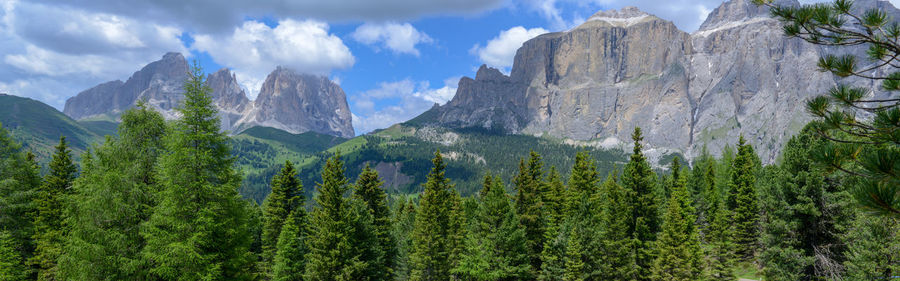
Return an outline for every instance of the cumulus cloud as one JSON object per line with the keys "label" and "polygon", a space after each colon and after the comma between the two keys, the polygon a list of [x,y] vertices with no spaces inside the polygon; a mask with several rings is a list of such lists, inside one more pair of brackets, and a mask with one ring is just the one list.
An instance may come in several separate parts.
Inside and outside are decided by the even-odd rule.
{"label": "cumulus cloud", "polygon": [[288,19],[279,21],[277,26],[273,28],[256,21],[246,21],[239,27],[235,28],[232,34],[221,37],[205,34],[196,36],[192,48],[209,54],[218,64],[230,66],[249,90],[250,98],[254,98],[268,73],[280,65],[300,72],[318,74],[326,74],[334,69],[348,68],[354,64],[355,60],[349,49],[339,37],[329,33],[327,24],[313,20],[297,21]]}
{"label": "cumulus cloud", "polygon": [[277,18],[312,18],[329,21],[375,21],[411,19],[429,15],[461,15],[477,13],[497,8],[505,1],[501,0],[383,0],[379,1],[365,0],[299,0],[295,1],[269,0],[246,1],[239,0],[149,1],[90,0],[73,1],[67,0],[32,0],[34,1],[121,15],[158,22],[171,23],[180,26],[192,26],[204,33],[229,32],[231,27],[239,24],[246,18],[272,17]]}
{"label": "cumulus cloud", "polygon": [[180,39],[182,31],[176,27],[142,22],[109,14],[88,12],[83,10],[62,8],[28,2],[0,1],[1,12],[0,29],[0,67],[0,92],[38,99],[60,109],[66,99],[84,89],[109,80],[124,79],[135,70],[149,62],[157,59],[167,51],[187,52]]}
{"label": "cumulus cloud", "polygon": [[429,43],[433,41],[427,34],[419,31],[407,22],[402,24],[391,22],[386,23],[366,23],[358,27],[351,35],[353,39],[364,44],[378,48],[386,48],[396,53],[418,56],[419,52],[415,45],[422,43]]}
{"label": "cumulus cloud", "polygon": [[673,21],[680,29],[690,32],[697,30],[710,11],[722,4],[723,0],[592,0],[522,0],[526,8],[539,14],[548,22],[552,30],[563,30],[571,28],[583,22],[585,18],[602,9],[619,9],[626,6],[636,6],[642,10],[664,19]]}
{"label": "cumulus cloud", "polygon": [[[357,134],[364,134],[376,129],[386,128],[392,125],[410,120],[431,108],[435,103],[444,104],[452,98],[456,91],[455,84],[459,77],[451,77],[444,81],[444,86],[440,88],[430,88],[430,84],[426,81],[418,82],[408,79],[398,81],[378,83],[378,87],[350,97],[353,110],[353,125],[356,130]],[[376,108],[378,102],[393,104]]]}
{"label": "cumulus cloud", "polygon": [[524,42],[548,31],[542,28],[535,28],[527,29],[521,26],[517,26],[507,30],[501,31],[499,35],[488,41],[484,47],[477,44],[470,50],[470,53],[477,55],[483,63],[496,67],[503,68],[507,68],[511,67],[517,50],[521,47]]}

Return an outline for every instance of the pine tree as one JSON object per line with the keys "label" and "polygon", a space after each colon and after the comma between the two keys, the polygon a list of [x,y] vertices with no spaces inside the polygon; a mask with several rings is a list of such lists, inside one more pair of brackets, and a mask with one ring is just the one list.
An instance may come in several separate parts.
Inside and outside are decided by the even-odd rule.
{"label": "pine tree", "polygon": [[394,271],[396,280],[401,281],[409,280],[411,271],[410,256],[413,250],[413,243],[411,237],[415,225],[416,207],[413,201],[403,197],[398,203],[394,213],[392,233],[397,242],[397,257]]}
{"label": "pine tree", "polygon": [[845,278],[849,280],[891,280],[900,274],[900,221],[890,216],[876,215],[870,213],[860,212],[853,221],[843,240],[847,242],[847,259],[844,264],[846,268]]}
{"label": "pine tree", "polygon": [[10,234],[6,231],[0,229],[0,280],[7,281],[22,281],[27,280],[28,275],[22,259],[16,246],[17,246],[16,242]]}
{"label": "pine tree", "polygon": [[6,242],[17,252],[18,259],[23,263],[21,265],[29,279],[35,279],[30,268],[24,265],[34,252],[34,245],[31,238],[34,234],[34,218],[37,212],[34,202],[34,198],[41,185],[41,180],[38,167],[34,160],[33,154],[24,152],[21,147],[12,137],[6,129],[0,123],[0,211],[0,231],[4,231],[10,236]]}
{"label": "pine tree", "polygon": [[751,259],[757,249],[759,218],[759,209],[756,188],[756,178],[758,158],[751,145],[746,143],[745,139],[741,135],[738,146],[738,153],[732,164],[731,177],[729,184],[729,194],[727,198],[727,205],[731,212],[735,247],[735,252],[738,258],[746,260]]}
{"label": "pine tree", "polygon": [[563,258],[565,254],[565,241],[567,234],[560,232],[566,218],[565,211],[568,194],[565,185],[563,184],[561,176],[555,167],[551,167],[543,193],[543,200],[545,209],[546,223],[544,243],[541,255],[541,268],[538,279],[546,281],[555,280],[561,280],[564,272],[565,266]]}
{"label": "pine tree", "polygon": [[461,247],[463,231],[462,226],[460,199],[458,194],[445,176],[445,166],[441,154],[437,151],[432,162],[434,166],[428,176],[415,218],[415,226],[412,237],[414,250],[410,259],[412,267],[411,280],[434,281],[451,280],[451,270],[456,267]]}
{"label": "pine tree", "polygon": [[734,274],[732,268],[734,261],[734,246],[732,240],[731,216],[729,210],[723,206],[722,200],[712,201],[712,210],[716,210],[711,215],[706,235],[704,275],[706,280],[726,280],[731,281],[735,280]]}
{"label": "pine tree", "polygon": [[483,188],[484,197],[480,199],[479,206],[474,219],[470,225],[464,243],[465,247],[458,265],[453,271],[461,280],[524,280],[533,279],[525,241],[525,232],[518,219],[514,209],[503,187],[502,181],[498,178],[489,182]]}
{"label": "pine tree", "polygon": [[376,274],[371,271],[372,267],[381,257],[373,226],[373,219],[364,202],[343,196],[350,188],[340,156],[338,153],[326,162],[322,172],[322,181],[317,186],[318,194],[315,199],[319,206],[312,211],[309,227],[310,232],[307,241],[308,252],[305,256],[306,263],[304,280],[310,281],[341,280],[371,280]]}
{"label": "pine tree", "polygon": [[[671,195],[667,205],[667,211],[664,216],[664,222],[657,243],[657,257],[653,264],[652,272],[654,280],[699,280],[702,273],[701,261],[702,253],[700,247],[699,235],[695,224],[694,209],[686,185],[686,179],[676,174],[673,174],[672,179]],[[678,161],[676,157],[672,167],[678,168]],[[678,170],[673,169],[673,173]]]}
{"label": "pine tree", "polygon": [[578,152],[576,156],[570,179],[565,212],[568,220],[565,224],[568,228],[561,232],[568,235],[574,232],[579,235],[567,238],[568,245],[577,242],[582,255],[582,278],[591,278],[600,273],[602,265],[599,260],[601,256],[602,240],[597,233],[601,233],[603,228],[601,222],[600,203],[605,200],[604,195],[597,190],[600,180],[595,161],[587,152]]}
{"label": "pine tree", "polygon": [[28,260],[37,271],[39,280],[57,280],[57,274],[58,270],[57,263],[62,247],[62,239],[64,234],[63,217],[63,202],[71,190],[72,183],[76,176],[77,168],[73,162],[71,152],[63,135],[55,148],[55,152],[49,165],[50,170],[38,192],[35,203],[37,210],[37,215],[34,221],[35,232],[33,238],[35,242],[35,255]]}
{"label": "pine tree", "polygon": [[273,177],[271,185],[271,191],[263,203],[263,217],[262,240],[263,262],[270,263],[274,257],[282,226],[289,215],[295,212],[295,210],[302,209],[304,201],[302,184],[297,177],[297,172],[290,161],[285,161],[285,164],[279,173]]}
{"label": "pine tree", "polygon": [[182,117],[173,123],[171,133],[167,135],[164,142],[168,152],[160,157],[158,167],[160,192],[157,196],[159,202],[154,208],[151,216],[141,229],[141,233],[147,243],[141,254],[150,267],[151,274],[162,279],[197,280],[202,279],[227,279],[236,280],[249,279],[254,271],[253,264],[254,258],[249,249],[252,239],[251,234],[247,227],[248,220],[245,212],[245,203],[237,192],[241,179],[240,173],[234,169],[234,159],[231,155],[227,136],[220,131],[217,112],[209,94],[211,90],[206,85],[202,70],[195,64],[185,85],[184,104],[178,110]]}
{"label": "pine tree", "polygon": [[627,191],[617,183],[614,175],[609,175],[607,179],[602,186],[605,199],[601,210],[602,222],[605,227],[600,234],[603,244],[603,253],[600,260],[603,266],[599,280],[637,280],[636,252],[633,247],[638,243],[630,231],[632,207]]}
{"label": "pine tree", "polygon": [[367,207],[373,218],[373,224],[378,242],[378,246],[383,256],[373,265],[372,270],[381,276],[374,276],[372,280],[393,280],[393,272],[397,249],[395,240],[391,233],[392,226],[390,210],[387,205],[387,195],[382,187],[383,183],[380,179],[377,171],[366,165],[359,177],[353,191],[356,198],[366,203]]}
{"label": "pine tree", "polygon": [[307,235],[306,227],[307,219],[305,209],[299,208],[287,217],[282,227],[278,240],[276,253],[273,259],[273,275],[272,280],[277,281],[302,281],[306,263],[305,256],[308,251],[306,243]]}
{"label": "pine tree", "polygon": [[584,260],[584,250],[582,247],[581,242],[582,238],[579,232],[574,227],[572,230],[569,234],[569,241],[566,249],[566,253],[564,259],[566,266],[562,281],[580,281],[585,280],[586,270]]}
{"label": "pine tree", "polygon": [[544,242],[544,216],[542,212],[543,205],[541,201],[544,182],[542,162],[540,155],[532,150],[527,165],[522,159],[520,162],[519,173],[514,179],[516,191],[515,198],[514,196],[516,212],[526,232],[526,244],[528,247],[528,254],[531,261],[532,268],[536,270],[541,268],[541,261],[540,256]]}
{"label": "pine tree", "polygon": [[658,208],[656,204],[659,200],[654,192],[656,185],[654,173],[642,152],[642,144],[643,138],[640,128],[636,127],[632,136],[634,143],[633,152],[629,161],[624,168],[622,183],[626,194],[625,198],[630,198],[632,214],[627,218],[630,218],[629,232],[635,240],[635,259],[637,267],[637,275],[639,280],[647,280],[651,274],[650,268],[654,259],[654,242],[659,231],[660,225],[658,214]]}
{"label": "pine tree", "polygon": [[824,142],[810,128],[806,128],[799,134],[791,138],[782,150],[782,163],[778,166],[768,166],[763,169],[763,176],[757,185],[761,187],[761,197],[760,204],[765,215],[761,218],[762,232],[761,239],[763,248],[760,257],[763,268],[763,274],[767,280],[816,280],[840,275],[843,270],[837,266],[842,262],[844,249],[841,240],[844,230],[848,228],[847,222],[852,220],[851,206],[852,196],[838,184],[832,183],[837,180],[810,161],[812,152]]}
{"label": "pine tree", "polygon": [[157,192],[158,175],[154,167],[164,148],[163,139],[166,134],[166,125],[162,115],[147,107],[142,101],[136,107],[123,113],[116,138],[108,137],[105,143],[93,151],[82,154],[82,172],[72,185],[73,193],[67,203],[65,223],[70,230],[64,239],[63,252],[59,259],[60,279],[69,280],[131,280],[148,278],[148,271],[140,256],[140,252],[146,243],[139,232],[139,226],[148,220],[155,202],[154,198]]}

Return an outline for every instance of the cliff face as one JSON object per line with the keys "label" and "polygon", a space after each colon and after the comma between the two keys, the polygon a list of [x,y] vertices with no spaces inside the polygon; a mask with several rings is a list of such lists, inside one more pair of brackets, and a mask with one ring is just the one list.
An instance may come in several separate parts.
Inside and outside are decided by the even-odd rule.
{"label": "cliff face", "polygon": [[[257,100],[250,101],[233,73],[226,68],[208,75],[207,84],[212,90],[211,96],[219,111],[222,129],[236,133],[256,125],[268,126],[294,133],[311,131],[344,137],[355,136],[351,123],[351,117],[345,94],[339,86],[324,77],[297,74],[290,70],[279,67],[269,76]],[[140,100],[144,100],[169,120],[177,117],[176,109],[184,98],[183,83],[188,77],[189,65],[180,53],[168,53],[160,60],[149,64],[133,74],[126,82],[114,81],[101,84],[80,93],[66,101],[64,113],[75,119],[98,118],[116,119],[124,111],[133,106]]]}
{"label": "cliff face", "polygon": [[346,100],[346,96],[340,86],[324,77],[300,74],[285,68],[279,67],[269,75],[263,84],[259,94],[253,105],[238,122],[239,126],[260,125],[282,129],[291,132],[302,132],[311,131],[350,138],[355,135],[351,122],[351,114]]}
{"label": "cliff face", "polygon": [[[774,162],[783,144],[811,119],[804,109],[806,99],[823,93],[837,81],[830,74],[819,72],[816,67],[817,58],[830,51],[784,35],[779,21],[770,18],[766,8],[756,6],[749,0],[729,0],[713,11],[697,31],[691,34],[678,30],[672,23],[630,7],[617,11],[603,11],[592,16],[583,24],[569,31],[545,34],[525,42],[517,52],[510,77],[482,66],[475,79],[462,78],[453,101],[430,110],[420,122],[456,127],[477,126],[498,128],[511,133],[543,134],[579,140],[595,141],[604,145],[628,144],[634,126],[643,128],[647,147],[656,153],[678,152],[690,157],[698,155],[704,145],[715,155],[727,144],[733,145],[742,133],[766,162]],[[857,5],[887,7],[893,15],[896,10],[884,1],[863,0]],[[779,4],[799,5],[795,0],[779,0]],[[852,83],[876,87],[869,81],[856,81]]]}

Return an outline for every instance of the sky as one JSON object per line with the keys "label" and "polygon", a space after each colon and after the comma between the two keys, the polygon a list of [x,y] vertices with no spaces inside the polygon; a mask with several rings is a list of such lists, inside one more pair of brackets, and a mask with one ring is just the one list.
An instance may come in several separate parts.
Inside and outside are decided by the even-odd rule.
{"label": "sky", "polygon": [[233,71],[251,99],[255,98],[266,75],[280,65],[302,72],[326,76],[341,85],[347,95],[357,135],[413,118],[437,103],[442,104],[452,99],[461,76],[473,76],[480,65],[485,64],[508,73],[516,50],[525,41],[543,33],[566,30],[576,26],[597,11],[633,6],[673,22],[683,31],[695,31],[709,13],[721,4],[722,0],[317,0],[264,0],[250,1],[228,0],[159,0],[149,1],[127,0],[0,0],[0,92],[37,99],[62,111],[65,100],[90,87],[111,80],[125,80],[134,72],[168,52],[181,52],[190,60],[197,61],[209,74],[225,66]]}

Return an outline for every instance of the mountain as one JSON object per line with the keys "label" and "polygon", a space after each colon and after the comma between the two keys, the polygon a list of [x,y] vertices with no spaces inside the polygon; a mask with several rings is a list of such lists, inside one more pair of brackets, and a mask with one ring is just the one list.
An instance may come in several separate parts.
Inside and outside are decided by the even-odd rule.
{"label": "mountain", "polygon": [[[355,136],[351,121],[351,117],[345,94],[340,86],[324,77],[298,74],[286,68],[279,67],[268,76],[257,100],[251,102],[231,71],[225,68],[208,75],[207,84],[212,90],[211,96],[220,113],[222,129],[238,133],[242,130],[260,125],[277,128],[293,133],[301,133],[309,131],[344,137]],[[181,53],[167,53],[158,61],[152,62],[133,74],[126,82],[118,81],[106,82],[86,90],[67,100],[64,110],[65,114],[77,120],[98,120],[115,121],[122,112],[143,99],[169,119],[177,118],[176,108],[183,99],[183,83],[188,77],[189,65]]]}
{"label": "mountain", "polygon": [[60,136],[65,136],[72,150],[78,154],[86,149],[92,144],[102,140],[102,135],[88,129],[54,108],[41,102],[27,98],[9,95],[0,94],[0,118],[0,124],[11,133],[16,140],[23,144],[24,148],[33,152],[40,163],[48,162],[53,151],[53,147],[58,144]]}
{"label": "mountain", "polygon": [[339,85],[324,77],[296,73],[284,67],[279,67],[269,74],[262,85],[260,92],[252,107],[245,111],[243,117],[238,121],[237,132],[242,127],[257,125],[272,127],[295,133],[310,131],[349,138],[355,136],[351,120],[351,115],[345,94]]}
{"label": "mountain", "polygon": [[[679,30],[672,23],[632,7],[595,13],[581,25],[567,31],[544,34],[525,42],[518,50],[509,76],[483,65],[473,79],[465,77],[460,80],[456,96],[445,105],[435,107],[412,120],[410,124],[433,125],[461,128],[474,126],[501,130],[505,132],[553,136],[607,144],[626,143],[635,125],[643,129],[649,154],[663,155],[677,152],[690,157],[698,155],[705,145],[712,153],[719,153],[725,145],[736,143],[742,133],[754,146],[765,163],[773,162],[786,141],[811,119],[804,109],[804,100],[823,93],[837,82],[830,74],[817,71],[817,59],[829,50],[783,35],[782,24],[770,17],[766,8],[756,6],[749,0],[730,0],[715,9],[697,31],[690,33]],[[858,5],[888,7],[890,3],[874,0],[860,0]],[[778,4],[799,5],[796,1],[782,0]],[[890,6],[891,14],[898,10]]]}

